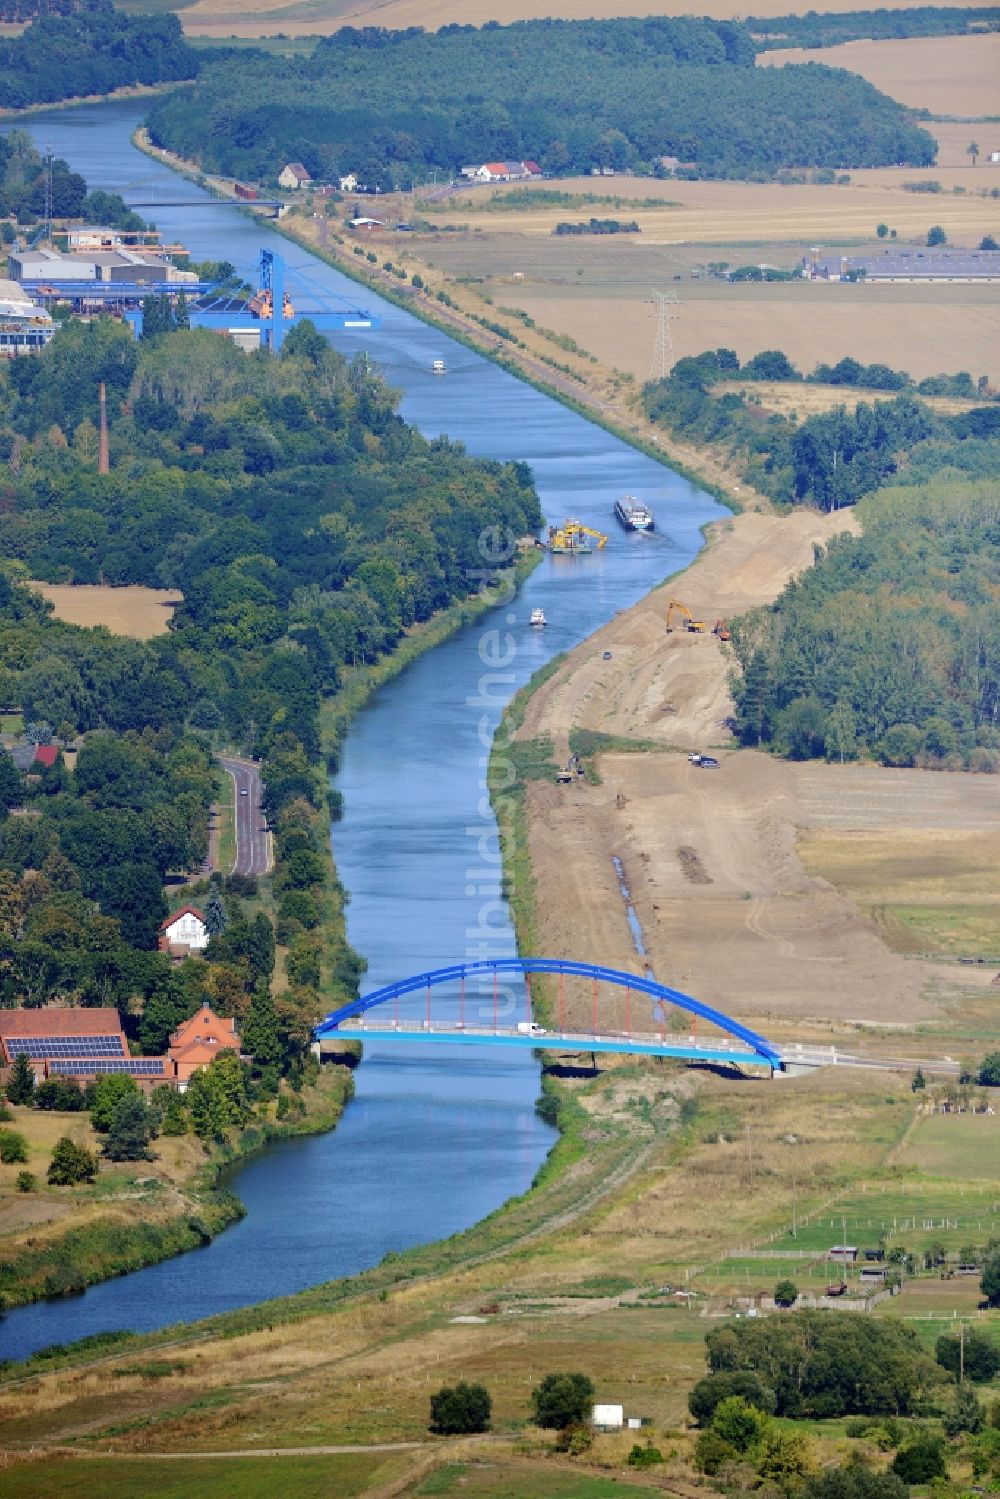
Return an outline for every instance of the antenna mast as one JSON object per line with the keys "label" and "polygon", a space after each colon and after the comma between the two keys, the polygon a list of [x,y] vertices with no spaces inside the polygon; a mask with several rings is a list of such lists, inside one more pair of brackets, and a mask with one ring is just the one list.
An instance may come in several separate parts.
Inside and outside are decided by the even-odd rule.
{"label": "antenna mast", "polygon": [[675,291],[663,292],[652,290],[652,296],[658,307],[657,332],[651,367],[651,376],[655,379],[665,379],[674,363],[673,347],[670,326],[670,308],[678,306],[678,299]]}

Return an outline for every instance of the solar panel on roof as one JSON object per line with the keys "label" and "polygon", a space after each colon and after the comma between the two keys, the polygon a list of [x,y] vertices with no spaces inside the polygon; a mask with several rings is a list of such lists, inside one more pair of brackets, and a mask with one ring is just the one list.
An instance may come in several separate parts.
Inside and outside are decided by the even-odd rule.
{"label": "solar panel on roof", "polygon": [[78,1056],[51,1061],[50,1070],[54,1075],[97,1075],[113,1073],[117,1074],[124,1073],[135,1076],[164,1076],[164,1065],[162,1059],[122,1057],[106,1059],[96,1059]]}
{"label": "solar panel on roof", "polygon": [[123,1038],[120,1034],[82,1037],[65,1036],[43,1037],[6,1037],[5,1042],[9,1055],[25,1054],[30,1058],[40,1059],[69,1056],[121,1057],[127,1055]]}

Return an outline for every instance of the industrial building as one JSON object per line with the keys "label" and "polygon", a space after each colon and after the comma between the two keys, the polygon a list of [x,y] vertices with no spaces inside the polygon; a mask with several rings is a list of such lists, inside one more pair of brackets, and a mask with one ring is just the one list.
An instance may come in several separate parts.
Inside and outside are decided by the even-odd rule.
{"label": "industrial building", "polygon": [[28,250],[10,250],[8,257],[9,272],[15,280],[25,283],[87,282],[155,285],[165,283],[191,283],[198,280],[194,273],[178,270],[168,262],[149,254],[123,248],[91,251],[79,254],[62,253],[51,249],[40,248]]}
{"label": "industrial building", "polygon": [[949,249],[893,249],[858,255],[825,255],[815,247],[801,265],[805,279],[828,281],[863,280],[867,282],[929,282],[933,281],[986,282],[1000,280],[1000,251]]}
{"label": "industrial building", "polygon": [[0,279],[0,357],[10,358],[37,352],[52,339],[56,327],[48,311],[33,302],[24,290],[13,281]]}

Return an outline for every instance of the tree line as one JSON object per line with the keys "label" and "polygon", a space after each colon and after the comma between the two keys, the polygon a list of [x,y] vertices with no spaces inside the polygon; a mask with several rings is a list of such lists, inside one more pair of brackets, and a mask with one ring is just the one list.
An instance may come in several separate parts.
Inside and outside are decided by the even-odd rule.
{"label": "tree line", "polygon": [[496,159],[536,159],[552,174],[604,167],[652,173],[664,154],[692,164],[691,175],[766,179],[787,166],[838,167],[933,163],[936,143],[900,107],[857,76],[813,64],[777,69],[754,68],[755,46],[748,28],[732,22],[653,18],[604,21],[528,21],[506,26],[447,26],[435,33],[346,28],[320,41],[311,57],[279,59],[248,51],[205,62],[196,82],[155,103],[148,122],[152,140],[225,175],[272,181],[287,160],[301,160],[317,180],[353,171],[370,186],[408,185],[428,170]]}
{"label": "tree line", "polygon": [[748,482],[780,503],[809,504],[828,511],[851,505],[895,476],[903,482],[922,482],[944,468],[956,468],[974,479],[1000,473],[1000,404],[989,404],[952,416],[941,415],[917,398],[921,395],[983,396],[989,382],[985,375],[976,384],[967,372],[931,377],[914,386],[907,375],[880,364],[865,366],[851,359],[817,367],[809,380],[838,384],[853,383],[890,394],[893,399],[858,402],[852,412],[842,405],[801,420],[764,411],[753,391],[753,381],[803,379],[781,350],[764,351],[742,366],[733,350],[720,349],[677,361],[668,378],[647,383],[642,393],[646,414],[677,435],[722,445]]}
{"label": "tree line", "polygon": [[83,0],[80,5],[57,12],[47,9],[19,35],[0,39],[0,107],[15,108],[110,92],[122,87],[192,78],[198,72],[199,54],[185,42],[177,15],[127,16],[116,10],[110,0]]}
{"label": "tree line", "polygon": [[860,501],[863,535],[835,537],[813,566],[788,585],[775,604],[731,621],[732,645],[738,669],[733,681],[737,734],[743,743],[769,745],[797,760],[822,755],[841,761],[872,754],[888,765],[1000,770],[1000,613],[996,606],[1000,577],[1000,513],[994,481],[969,482],[943,476],[927,485],[884,489]]}
{"label": "tree line", "polygon": [[956,7],[929,6],[884,10],[861,10],[849,12],[813,12],[765,17],[749,16],[745,23],[754,36],[759,51],[794,47],[815,48],[836,46],[854,40],[888,40],[914,37],[980,34],[1000,29],[1000,20],[994,7]]}

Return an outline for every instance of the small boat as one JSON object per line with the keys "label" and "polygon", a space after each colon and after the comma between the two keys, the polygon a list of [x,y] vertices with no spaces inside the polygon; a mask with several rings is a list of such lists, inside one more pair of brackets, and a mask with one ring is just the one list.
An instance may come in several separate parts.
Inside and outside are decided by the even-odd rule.
{"label": "small boat", "polygon": [[544,611],[537,607],[532,609],[530,617],[529,624],[534,627],[543,627],[547,625],[547,620]]}
{"label": "small boat", "polygon": [[623,495],[615,503],[615,515],[625,529],[635,531],[652,531],[654,527],[654,521],[649,511],[632,495]]}
{"label": "small boat", "polygon": [[446,372],[446,365],[444,359],[436,359],[432,361],[431,372],[436,375],[444,375]]}

